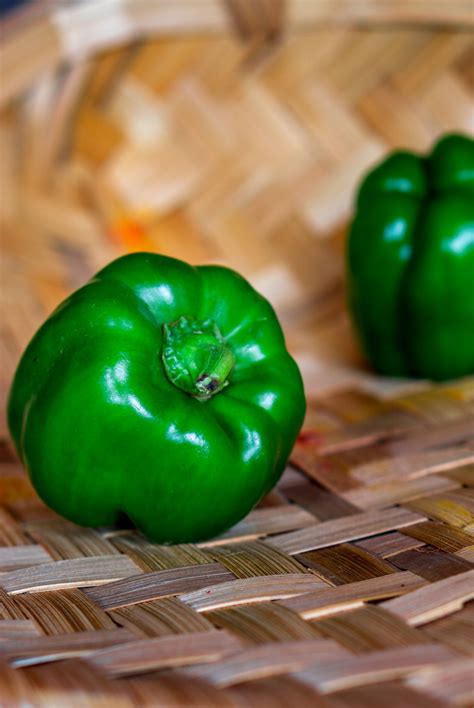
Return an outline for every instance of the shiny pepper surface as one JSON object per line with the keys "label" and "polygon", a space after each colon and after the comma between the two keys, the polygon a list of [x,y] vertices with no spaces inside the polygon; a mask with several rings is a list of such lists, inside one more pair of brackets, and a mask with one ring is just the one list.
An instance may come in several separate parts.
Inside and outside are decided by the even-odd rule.
{"label": "shiny pepper surface", "polygon": [[193,542],[219,534],[241,519],[271,489],[281,475],[303,420],[305,403],[302,381],[297,365],[286,350],[283,334],[271,305],[234,271],[218,266],[193,267],[181,261],[150,253],[138,253],[118,258],[60,305],[33,338],[20,362],[11,391],[8,414],[12,436],[39,495],[53,509],[74,522],[85,526],[112,525],[128,517],[147,537],[158,542]]}
{"label": "shiny pepper surface", "polygon": [[359,190],[355,217],[349,234],[348,261],[349,302],[365,353],[380,373],[395,376],[412,376],[442,380],[474,373],[474,140],[461,135],[449,135],[440,140],[426,158],[407,152],[395,152],[368,174]]}

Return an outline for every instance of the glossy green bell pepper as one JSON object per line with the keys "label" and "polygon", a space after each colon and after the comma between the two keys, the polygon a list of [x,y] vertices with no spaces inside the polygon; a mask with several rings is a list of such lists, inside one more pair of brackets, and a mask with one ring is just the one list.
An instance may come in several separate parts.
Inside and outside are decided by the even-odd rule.
{"label": "glossy green bell pepper", "polygon": [[366,355],[380,373],[395,376],[412,376],[441,380],[474,373],[474,140],[462,135],[448,135],[439,141],[427,158],[408,152],[394,152],[366,176],[359,190],[355,216],[349,235],[347,264],[349,304]]}
{"label": "glossy green bell pepper", "polygon": [[19,453],[41,498],[64,517],[84,526],[111,525],[129,518],[147,537],[158,542],[192,542],[215,536],[240,520],[270,490],[281,475],[304,418],[305,402],[302,380],[297,365],[287,351],[282,331],[271,305],[236,272],[219,266],[193,267],[181,261],[149,252],[122,256],[99,272],[91,281],[63,302],[37,332],[21,359],[10,393],[8,413],[10,430]]}

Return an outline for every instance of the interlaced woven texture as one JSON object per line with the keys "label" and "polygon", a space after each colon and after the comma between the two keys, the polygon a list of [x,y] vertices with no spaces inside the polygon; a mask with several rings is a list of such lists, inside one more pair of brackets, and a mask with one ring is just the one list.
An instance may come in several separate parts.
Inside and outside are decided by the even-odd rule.
{"label": "interlaced woven texture", "polygon": [[311,391],[332,383],[353,383],[360,357],[347,319],[343,286],[344,236],[356,185],[364,171],[390,149],[399,146],[425,151],[444,130],[474,130],[469,78],[472,65],[471,0],[417,1],[281,0],[103,0],[77,3],[37,3],[46,10],[19,16],[5,34],[0,92],[1,185],[0,214],[2,226],[1,293],[2,310],[0,392],[3,400],[20,353],[39,324],[60,301],[110,259],[129,250],[155,250],[194,262],[224,262],[240,270],[272,301],[283,321],[291,348],[298,357]]}
{"label": "interlaced woven texture", "polygon": [[423,390],[386,401],[353,389],[325,396],[310,408],[306,427],[278,487],[248,517],[220,538],[198,545],[164,546],[151,544],[132,529],[82,529],[60,519],[40,503],[6,445],[3,450],[0,481],[0,706],[251,706],[351,708],[438,708],[445,705],[470,706],[473,701],[474,642],[474,380],[446,387]]}
{"label": "interlaced woven texture", "polygon": [[[424,151],[445,130],[473,131],[470,89],[472,3],[467,0],[253,0],[97,0],[63,3],[40,0],[9,22],[5,37],[0,86],[1,199],[0,466],[0,706],[197,706],[369,708],[431,708],[473,704],[474,568],[474,382],[469,380],[438,387],[377,379],[364,369],[345,313],[343,239],[356,184],[364,170],[397,145]],[[305,428],[277,490],[226,536],[198,546],[153,546],[132,529],[82,529],[61,520],[40,503],[9,446],[3,412],[6,393],[21,350],[50,310],[110,259],[129,250],[155,250],[194,262],[226,262],[241,271],[275,304],[305,378],[310,405]]]}

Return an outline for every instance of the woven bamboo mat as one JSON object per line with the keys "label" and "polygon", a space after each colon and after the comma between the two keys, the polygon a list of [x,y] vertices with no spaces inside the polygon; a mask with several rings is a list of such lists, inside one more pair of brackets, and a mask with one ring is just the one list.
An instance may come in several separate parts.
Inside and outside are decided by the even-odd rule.
{"label": "woven bamboo mat", "polygon": [[384,399],[356,389],[341,390],[311,403],[305,428],[294,450],[293,457],[278,486],[248,517],[221,537],[199,545],[163,546],[150,544],[133,529],[82,529],[62,520],[40,503],[6,443],[1,449],[0,486],[0,706],[132,706],[323,706],[329,708],[437,708],[444,705],[468,706],[474,702],[474,388],[473,380]]}

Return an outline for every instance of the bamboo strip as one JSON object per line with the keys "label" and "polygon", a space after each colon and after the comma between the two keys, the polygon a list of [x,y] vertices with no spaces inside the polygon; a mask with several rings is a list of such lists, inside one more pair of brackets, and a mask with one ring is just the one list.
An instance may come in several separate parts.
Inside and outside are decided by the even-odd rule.
{"label": "bamboo strip", "polygon": [[16,602],[0,587],[0,618],[3,620],[21,620],[25,619],[25,614],[21,612]]}
{"label": "bamboo strip", "polygon": [[371,653],[321,666],[314,665],[310,670],[294,674],[297,678],[315,687],[324,693],[329,693],[346,688],[408,676],[422,670],[429,668],[435,668],[453,659],[454,654],[446,648],[435,644],[425,644],[421,653],[418,646],[411,646],[400,649],[390,649]]}
{"label": "bamboo strip", "polygon": [[358,387],[351,387],[320,397],[319,404],[324,410],[330,413],[352,431],[355,426],[362,425],[365,430],[365,425],[368,419],[376,419],[383,411],[383,404],[378,397]]}
{"label": "bamboo strip", "polygon": [[361,607],[346,610],[338,614],[310,621],[311,623],[321,635],[333,639],[346,648],[353,654],[363,654],[378,650],[404,647],[413,645],[420,647],[420,653],[423,649],[421,645],[432,642],[420,630],[408,625],[395,615],[385,610],[379,605],[367,604]]}
{"label": "bamboo strip", "polygon": [[356,545],[375,555],[379,555],[383,558],[388,558],[401,552],[421,547],[424,545],[422,541],[404,535],[395,531],[381,536],[364,539],[356,542]]}
{"label": "bamboo strip", "polygon": [[257,509],[249,513],[246,518],[220,536],[208,541],[199,543],[198,547],[205,548],[219,545],[256,539],[262,536],[267,536],[306,527],[314,524],[314,517],[303,509],[290,505],[279,507],[279,512],[276,516],[273,508],[265,509]]}
{"label": "bamboo strip", "polygon": [[395,598],[384,602],[381,606],[396,614],[410,624],[415,625],[423,624],[444,616],[462,608],[463,604],[474,597],[474,569],[466,572],[452,576],[415,590],[407,596]]}
{"label": "bamboo strip", "polygon": [[[323,0],[316,4],[308,3],[304,0],[291,0],[288,7],[289,21],[306,26],[311,22],[324,20],[328,13],[330,18],[343,23],[358,21],[362,23],[373,21],[378,23],[393,20],[412,23],[427,21],[431,23],[451,21],[458,22],[464,27],[471,25],[473,20],[469,8],[469,4],[458,0],[454,3],[443,0],[436,0],[427,7],[423,0],[400,0],[396,4],[388,3],[381,3],[376,0],[371,0],[367,2],[354,2],[350,0],[344,0],[340,3],[333,0]],[[429,18],[425,13],[429,12]]]}
{"label": "bamboo strip", "polygon": [[9,177],[16,172],[16,159],[14,148],[15,131],[11,118],[1,121],[0,126],[0,148],[3,157],[0,169],[0,181],[3,187],[3,196],[0,211],[2,221],[7,222],[13,220],[18,209],[19,190],[17,182]]}
{"label": "bamboo strip", "polygon": [[[413,56],[396,75],[395,82],[396,86],[400,88],[405,95],[410,96],[416,95],[417,91],[423,91],[423,89],[431,84],[431,77],[437,74],[439,69],[446,60],[458,61],[462,61],[462,57],[467,48],[470,43],[469,32],[463,38],[460,44],[453,42],[451,37],[445,36],[440,36],[435,38],[434,43],[429,43],[421,49],[415,61]],[[430,49],[436,49],[432,55]],[[472,61],[469,57],[468,62]]]}
{"label": "bamboo strip", "polygon": [[217,626],[227,629],[245,641],[254,644],[267,644],[273,642],[279,642],[296,640],[321,639],[321,633],[313,626],[303,620],[299,615],[284,607],[275,603],[270,602],[246,606],[238,606],[210,612],[206,615],[211,622]]}
{"label": "bamboo strip", "polygon": [[[51,23],[45,19],[13,33],[3,39],[2,58],[2,77],[0,99],[0,105],[4,105],[11,100],[32,83],[37,76],[50,70],[60,61],[61,53],[60,38]],[[25,56],[29,58],[25,62]]]}
{"label": "bamboo strip", "polygon": [[205,632],[186,634],[144,640],[95,652],[88,658],[90,662],[108,674],[115,676],[122,676],[147,672],[161,668],[187,665],[206,662],[215,662],[229,654],[236,652],[240,647],[240,643],[235,636],[225,631],[213,630]]}
{"label": "bamboo strip", "polygon": [[150,706],[156,705],[163,706],[216,706],[220,708],[230,708],[228,698],[222,695],[218,690],[206,682],[195,679],[188,678],[171,669],[166,669],[152,674],[145,674],[114,679],[108,682],[117,687],[119,694],[128,696],[128,704]]}
{"label": "bamboo strip", "polygon": [[249,40],[253,37],[263,37],[274,38],[281,32],[284,16],[284,4],[281,0],[271,1],[270,6],[267,0],[256,0],[250,5],[240,0],[227,0],[226,4],[233,19],[237,31],[244,39]]}
{"label": "bamboo strip", "polygon": [[371,511],[327,521],[306,529],[277,536],[266,542],[291,555],[306,551],[325,547],[348,541],[370,536],[419,523],[425,517],[394,507],[378,511]]}
{"label": "bamboo strip", "polygon": [[8,642],[13,639],[18,640],[28,637],[38,636],[40,633],[38,626],[31,620],[25,619],[0,619],[0,648],[4,642]]}
{"label": "bamboo strip", "polygon": [[468,465],[474,463],[474,452],[468,447],[458,446],[431,452],[422,453],[382,460],[357,467],[352,470],[353,477],[363,483],[368,484],[375,483],[379,481],[395,481],[401,478],[410,479]]}
{"label": "bamboo strip", "polygon": [[286,575],[266,576],[234,580],[228,583],[223,583],[216,587],[205,588],[180,596],[180,601],[188,605],[198,612],[204,612],[244,604],[249,604],[290,597],[318,589],[326,588],[326,584],[320,581],[310,574],[284,574]]}
{"label": "bamboo strip", "polygon": [[305,573],[308,571],[297,560],[260,541],[255,541],[216,547],[208,550],[213,559],[221,563],[235,576],[239,578],[249,578],[257,576],[267,576],[285,574]]}
{"label": "bamboo strip", "polygon": [[324,521],[352,514],[356,514],[360,512],[359,508],[342,497],[326,489],[321,485],[312,483],[306,478],[299,479],[291,486],[285,487],[284,492],[287,497],[312,513],[315,518],[320,521]]}
{"label": "bamboo strip", "polygon": [[149,543],[142,537],[136,534],[127,533],[123,535],[109,535],[110,541],[116,549],[130,557],[145,572],[177,568],[193,565],[207,564],[213,559],[209,554],[193,545],[189,544],[178,544],[170,547]]}
{"label": "bamboo strip", "polygon": [[391,560],[394,565],[402,570],[409,570],[414,572],[421,577],[431,582],[434,582],[469,570],[473,567],[470,562],[456,555],[444,553],[433,549],[424,548],[423,550],[411,551],[399,554]]}
{"label": "bamboo strip", "polygon": [[379,460],[384,457],[383,442],[373,445],[354,449],[332,455],[321,457],[314,454],[314,450],[304,445],[296,445],[292,454],[292,462],[315,481],[335,494],[339,495],[352,489],[360,488],[361,484],[351,474],[352,470],[357,466]]}
{"label": "bamboo strip", "polygon": [[473,537],[466,531],[433,521],[426,521],[422,523],[414,525],[403,530],[402,533],[447,552],[457,552],[466,549],[473,549]]}
{"label": "bamboo strip", "polygon": [[444,495],[435,495],[412,500],[406,505],[414,511],[422,513],[428,517],[442,522],[452,527],[467,531],[468,534],[473,530],[474,518],[474,510],[469,509],[469,497],[462,495],[462,503],[448,498]]}
{"label": "bamboo strip", "polygon": [[[472,484],[470,489],[466,487],[453,491],[442,494],[442,498],[448,501],[451,501],[469,511],[474,512],[474,488]],[[474,478],[471,480],[474,485]]]}
{"label": "bamboo strip", "polygon": [[10,594],[14,594],[99,585],[121,578],[134,575],[140,570],[132,561],[124,556],[111,555],[59,561],[21,569],[6,574],[0,577],[0,585]]}
{"label": "bamboo strip", "polygon": [[19,526],[8,511],[3,506],[0,510],[0,543],[4,546],[28,545],[28,540],[25,535],[21,531]]}
{"label": "bamboo strip", "polygon": [[[422,418],[427,422],[435,425],[441,423],[448,424],[455,421],[459,421],[465,414],[472,418],[473,412],[471,404],[472,398],[472,379],[468,378],[447,387],[432,388],[425,386],[423,390],[401,397],[397,397],[397,405]],[[439,39],[435,42],[438,46]],[[469,42],[467,36],[465,42]]]}
{"label": "bamboo strip", "polygon": [[466,487],[474,487],[474,465],[464,467],[449,471],[446,475],[453,479],[454,479]]}
{"label": "bamboo strip", "polygon": [[294,705],[300,708],[334,708],[323,697],[320,693],[288,676],[274,676],[268,679],[262,679],[235,685],[218,691],[219,695],[223,694],[239,705],[249,706],[258,705],[265,699],[272,705],[290,706]]}
{"label": "bamboo strip", "polygon": [[457,705],[464,705],[468,706],[474,702],[474,684],[473,680],[474,670],[474,659],[456,659],[451,662],[448,662],[439,668],[435,675],[433,672],[424,672],[408,677],[407,683],[414,688],[422,690],[427,693],[447,702]]}
{"label": "bamboo strip", "polygon": [[[410,502],[429,495],[458,488],[459,484],[455,480],[439,475],[433,474],[427,477],[404,480],[394,480],[390,482],[381,481],[374,484],[369,484],[348,491],[343,494],[344,498],[362,509],[373,509],[395,504]],[[415,503],[407,505],[414,511],[419,511],[429,516],[428,510]]]}
{"label": "bamboo strip", "polygon": [[115,609],[137,603],[193,591],[214,584],[224,583],[234,579],[233,575],[219,563],[207,564],[147,573],[107,584],[101,588],[86,590],[87,596],[100,607],[105,610]]}
{"label": "bamboo strip", "polygon": [[46,705],[56,704],[76,708],[84,704],[83,692],[86,692],[86,701],[93,701],[100,704],[102,708],[130,708],[132,698],[126,690],[108,682],[105,676],[81,659],[75,658],[56,662],[47,663],[15,670],[14,675],[18,677],[17,682],[12,692],[12,705],[21,705],[28,702],[40,700]]}
{"label": "bamboo strip", "polygon": [[358,708],[377,708],[382,705],[386,708],[398,708],[402,706],[417,708],[445,708],[445,704],[434,698],[408,687],[400,682],[394,681],[388,681],[377,684],[370,684],[366,686],[359,686],[334,692],[330,697],[346,708],[353,708],[354,705]]}
{"label": "bamboo strip", "polygon": [[474,418],[470,416],[450,422],[427,427],[424,432],[419,429],[410,434],[404,435],[402,439],[389,442],[387,445],[387,449],[393,456],[417,453],[434,448],[442,447],[448,445],[455,445],[465,442],[473,437],[474,423]]}
{"label": "bamboo strip", "polygon": [[18,705],[22,699],[28,694],[28,689],[29,687],[24,677],[14,670],[4,661],[0,661],[0,679],[2,687],[2,700],[8,705]]}
{"label": "bamboo strip", "polygon": [[472,547],[462,549],[456,552],[456,556],[458,556],[466,560],[472,564],[474,564],[474,547],[470,546]]}
{"label": "bamboo strip", "polygon": [[389,562],[375,556],[354,544],[342,544],[337,546],[333,546],[315,551],[308,552],[295,556],[298,560],[330,584],[338,586],[344,584],[380,577],[396,572],[396,568]]}
{"label": "bamboo strip", "polygon": [[137,637],[126,629],[111,630],[99,630],[41,637],[34,637],[23,639],[16,638],[11,641],[0,644],[0,656],[6,657],[13,666],[20,667],[73,657],[86,656],[96,650],[129,642]]}
{"label": "bamboo strip", "polygon": [[172,634],[184,634],[192,632],[201,632],[215,628],[203,615],[191,609],[179,599],[172,597],[136,604],[109,611],[109,615],[118,625],[123,626],[136,634],[151,637]]}
{"label": "bamboo strip", "polygon": [[461,611],[437,620],[428,624],[423,626],[423,634],[433,640],[434,640],[452,647],[459,653],[468,656],[474,657],[474,645],[472,641],[472,637],[474,632],[474,610],[468,603]]}
{"label": "bamboo strip", "polygon": [[42,546],[36,545],[18,545],[16,546],[0,548],[0,572],[4,573],[21,568],[44,564],[53,559]]}
{"label": "bamboo strip", "polygon": [[335,588],[323,588],[315,592],[310,592],[285,600],[279,600],[281,604],[296,612],[305,619],[312,619],[337,613],[357,606],[361,606],[366,602],[395,596],[404,595],[425,584],[424,580],[415,574],[407,571],[353,583],[349,583]]}
{"label": "bamboo strip", "polygon": [[[20,595],[4,596],[11,604],[8,608],[10,616],[25,617],[34,621],[44,634],[50,635],[86,631],[115,629],[115,625],[108,615],[86,597],[82,591],[74,589],[37,593],[27,593]],[[6,605],[4,597],[1,604]]]}
{"label": "bamboo strip", "polygon": [[49,521],[24,524],[24,528],[30,537],[42,545],[55,560],[62,560],[86,557],[110,556],[118,553],[116,547],[95,530],[80,528],[62,521],[53,522]]}
{"label": "bamboo strip", "polygon": [[416,440],[420,429],[420,423],[412,416],[403,411],[389,410],[367,420],[361,421],[331,432],[324,436],[322,443],[317,446],[319,454],[328,455],[370,445],[379,442],[406,435],[415,429],[418,433],[414,435]]}
{"label": "bamboo strip", "polygon": [[422,111],[420,105],[408,102],[400,106],[397,91],[390,85],[381,83],[361,99],[360,110],[368,124],[373,128],[378,124],[380,136],[384,141],[391,143],[394,139],[395,135],[399,135],[406,148],[415,150],[417,146],[423,150],[427,150],[429,145],[434,141],[433,123],[429,122],[429,117]]}
{"label": "bamboo strip", "polygon": [[198,676],[221,688],[252,680],[260,679],[301,670],[309,665],[316,663],[324,665],[342,659],[348,653],[331,640],[310,640],[295,642],[282,642],[266,646],[248,649],[216,664],[205,667],[194,667],[187,671],[188,675]]}

